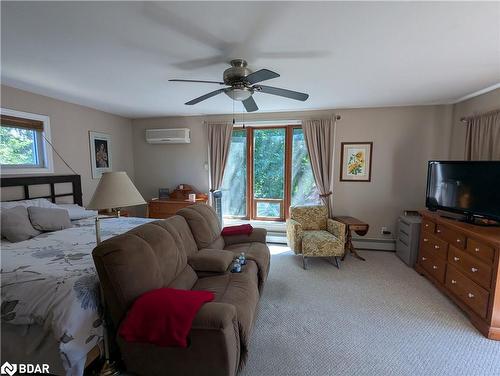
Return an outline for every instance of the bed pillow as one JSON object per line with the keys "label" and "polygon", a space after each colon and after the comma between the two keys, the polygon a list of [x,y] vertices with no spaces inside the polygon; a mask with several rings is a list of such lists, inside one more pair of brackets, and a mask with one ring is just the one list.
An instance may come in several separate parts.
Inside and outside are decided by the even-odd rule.
{"label": "bed pillow", "polygon": [[37,230],[42,231],[57,231],[72,227],[69,215],[67,210],[58,208],[44,208],[32,206],[27,208],[27,209],[32,226]]}
{"label": "bed pillow", "polygon": [[14,201],[1,202],[0,205],[1,209],[10,209],[19,206],[29,207],[32,206],[46,208],[57,208],[59,207],[55,204],[46,199],[42,198],[37,199]]}
{"label": "bed pillow", "polygon": [[97,211],[93,210],[88,210],[76,204],[57,204],[57,207],[67,210],[70,218],[72,220],[78,220],[88,218],[96,217],[98,213]]}
{"label": "bed pillow", "polygon": [[10,209],[3,209],[1,213],[1,235],[11,242],[18,242],[27,240],[40,234],[40,232],[33,227],[30,221],[27,208],[23,206],[18,206]]}

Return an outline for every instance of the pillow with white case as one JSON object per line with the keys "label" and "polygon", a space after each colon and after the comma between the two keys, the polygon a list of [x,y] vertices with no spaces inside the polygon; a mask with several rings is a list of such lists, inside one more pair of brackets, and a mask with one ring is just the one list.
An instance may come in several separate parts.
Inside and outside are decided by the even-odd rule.
{"label": "pillow with white case", "polygon": [[87,218],[96,217],[98,213],[97,211],[93,210],[88,210],[76,204],[58,204],[57,207],[63,209],[67,210],[70,218],[70,220],[78,220]]}
{"label": "pillow with white case", "polygon": [[58,208],[58,205],[55,204],[44,198],[38,198],[36,199],[25,200],[15,201],[11,201],[1,202],[0,204],[0,208],[3,209],[10,209],[19,206],[29,207],[32,206],[44,208]]}

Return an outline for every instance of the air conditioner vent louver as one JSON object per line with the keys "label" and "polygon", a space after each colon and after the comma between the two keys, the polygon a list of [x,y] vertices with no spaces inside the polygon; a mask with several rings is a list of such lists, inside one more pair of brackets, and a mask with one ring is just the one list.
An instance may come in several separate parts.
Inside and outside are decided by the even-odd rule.
{"label": "air conditioner vent louver", "polygon": [[190,128],[176,128],[174,129],[146,129],[146,142],[153,144],[179,144],[190,143]]}

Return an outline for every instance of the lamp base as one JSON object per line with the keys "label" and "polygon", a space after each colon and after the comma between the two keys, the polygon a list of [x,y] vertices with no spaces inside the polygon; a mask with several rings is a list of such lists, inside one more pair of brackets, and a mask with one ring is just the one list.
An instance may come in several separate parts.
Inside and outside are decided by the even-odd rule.
{"label": "lamp base", "polygon": [[115,363],[107,359],[99,372],[99,376],[117,376],[121,375],[121,373],[117,367]]}

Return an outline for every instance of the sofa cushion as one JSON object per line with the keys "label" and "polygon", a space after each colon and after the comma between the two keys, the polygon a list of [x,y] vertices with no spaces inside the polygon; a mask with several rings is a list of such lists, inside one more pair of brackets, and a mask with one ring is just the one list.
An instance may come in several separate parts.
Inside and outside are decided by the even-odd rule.
{"label": "sofa cushion", "polygon": [[270,259],[270,254],[269,249],[266,244],[258,242],[250,242],[248,243],[243,243],[235,244],[225,247],[225,251],[226,250],[233,252],[235,256],[239,256],[241,252],[244,252],[247,259],[255,261],[258,267],[258,279],[259,291],[262,291],[265,282],[269,271]]}
{"label": "sofa cushion", "polygon": [[227,271],[233,260],[235,256],[233,252],[223,250],[207,249],[203,249],[194,254],[188,257],[188,264],[197,272],[223,272]]}
{"label": "sofa cushion", "polygon": [[224,241],[220,234],[221,232],[221,227],[217,216],[213,208],[205,204],[195,204],[180,210],[177,214],[185,218],[190,228],[199,250],[200,249],[204,248],[223,249],[224,245]]}
{"label": "sofa cushion", "polygon": [[183,251],[188,256],[198,251],[198,247],[195,240],[193,236],[190,228],[184,217],[176,215],[165,220],[161,220],[153,222],[151,222],[167,229],[173,237],[176,243],[177,247]]}
{"label": "sofa cushion", "polygon": [[257,266],[253,261],[249,260],[243,267],[241,273],[228,273],[210,277],[199,278],[193,288],[195,290],[204,290],[213,292],[215,295],[215,302],[232,304],[236,308],[241,348],[241,360],[242,365],[246,359],[251,331],[253,327],[259,296],[257,284]]}
{"label": "sofa cushion", "polygon": [[147,292],[136,299],[120,326],[119,335],[129,342],[149,343],[164,347],[174,346],[186,348],[188,344],[188,335],[191,329],[194,318],[203,304],[213,300],[215,295],[211,292],[173,289],[169,288],[162,288]]}

